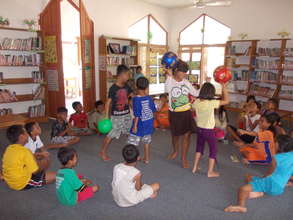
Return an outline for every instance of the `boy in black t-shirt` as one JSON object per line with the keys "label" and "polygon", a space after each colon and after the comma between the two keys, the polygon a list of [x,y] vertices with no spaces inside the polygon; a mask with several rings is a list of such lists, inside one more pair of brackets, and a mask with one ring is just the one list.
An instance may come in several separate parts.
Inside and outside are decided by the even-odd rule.
{"label": "boy in black t-shirt", "polygon": [[117,68],[117,78],[115,83],[110,87],[107,101],[105,106],[105,110],[106,118],[109,118],[109,112],[111,115],[112,129],[109,133],[105,138],[102,146],[99,155],[105,162],[111,159],[107,156],[107,149],[113,138],[119,139],[121,134],[129,134],[130,128],[131,128],[132,120],[129,107],[128,98],[133,92],[131,88],[126,84],[129,78],[129,68],[124,65],[119,65]]}

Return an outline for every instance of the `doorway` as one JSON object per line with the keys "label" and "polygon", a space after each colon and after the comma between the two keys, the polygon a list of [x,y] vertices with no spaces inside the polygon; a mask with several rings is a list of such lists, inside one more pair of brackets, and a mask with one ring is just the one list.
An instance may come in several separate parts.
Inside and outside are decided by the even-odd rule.
{"label": "doorway", "polygon": [[61,22],[62,44],[62,50],[63,58],[62,62],[63,64],[64,84],[65,100],[65,104],[69,114],[73,113],[72,103],[76,101],[83,103],[82,84],[82,69],[81,60],[80,37],[80,12],[71,4],[66,0],[61,2]]}

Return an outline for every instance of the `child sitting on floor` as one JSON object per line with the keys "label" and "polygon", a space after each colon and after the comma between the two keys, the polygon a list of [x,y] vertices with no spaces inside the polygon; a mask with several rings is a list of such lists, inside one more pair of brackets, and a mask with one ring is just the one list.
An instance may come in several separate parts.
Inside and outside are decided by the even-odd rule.
{"label": "child sitting on floor", "polygon": [[75,136],[73,136],[73,134],[69,127],[67,120],[67,118],[68,110],[64,107],[59,107],[57,110],[57,120],[53,122],[52,126],[51,137],[51,141],[53,144],[57,144],[58,147],[66,147],[73,144],[78,143],[80,140],[80,138]]}
{"label": "child sitting on floor", "polygon": [[31,151],[24,146],[28,141],[29,136],[22,125],[13,125],[8,128],[6,134],[8,139],[12,144],[7,147],[4,153],[3,158],[3,176],[5,181],[10,188],[14,190],[24,190],[34,188],[38,188],[51,183],[55,181],[55,172],[50,172],[39,168],[35,158]]}
{"label": "child sitting on floor", "polygon": [[[243,119],[244,125],[242,129],[243,130],[258,132],[259,130],[259,120],[261,116],[259,113],[261,109],[261,107],[260,103],[251,103],[246,107],[247,109],[247,113],[244,117],[244,121]],[[236,128],[230,125],[228,125],[227,130],[230,134],[232,136],[233,140],[240,141],[249,144],[253,142],[255,138],[255,136],[253,136],[246,134],[239,134],[239,133]]]}
{"label": "child sitting on floor", "polygon": [[143,163],[149,163],[150,157],[149,149],[152,138],[152,135],[154,131],[154,112],[156,112],[156,108],[152,98],[148,95],[148,91],[149,83],[148,79],[144,77],[140,77],[136,82],[137,92],[137,96],[132,98],[134,118],[128,139],[128,143],[133,145],[138,146],[141,141],[144,145],[144,154]]}
{"label": "child sitting on floor", "polygon": [[75,150],[71,148],[61,148],[58,152],[58,158],[61,164],[62,164],[62,168],[58,170],[56,177],[56,191],[58,199],[61,204],[71,206],[75,205],[80,202],[88,199],[93,197],[94,193],[100,189],[98,185],[89,186],[91,185],[91,181],[86,179],[81,176],[77,174],[73,168],[77,165],[78,159],[77,154]]}
{"label": "child sitting on floor", "polygon": [[159,104],[157,108],[157,112],[155,114],[154,126],[155,128],[159,128],[164,129],[169,128],[170,124],[169,119],[169,111],[168,98],[167,94],[162,94],[160,95]]}
{"label": "child sitting on floor", "polygon": [[252,144],[245,144],[244,142],[238,141],[234,142],[235,145],[239,147],[240,151],[244,158],[243,161],[246,164],[254,163],[259,164],[270,164],[272,161],[272,157],[276,152],[276,148],[274,139],[275,133],[274,125],[277,121],[278,117],[277,113],[271,113],[261,117],[259,123],[259,131],[257,132],[249,131],[238,129],[238,131],[241,135],[246,134],[253,136],[256,136]]}
{"label": "child sitting on floor", "polygon": [[100,100],[95,103],[95,109],[91,112],[89,114],[89,128],[93,130],[96,133],[100,133],[97,128],[98,122],[104,119],[105,119],[105,104]]}
{"label": "child sitting on floor", "polygon": [[241,112],[237,121],[237,124],[238,128],[243,129],[244,129],[245,123],[245,115],[247,115],[250,109],[250,105],[253,103],[256,103],[256,99],[254,95],[249,95],[246,100],[246,101],[242,107],[243,111]]}
{"label": "child sitting on floor", "polygon": [[70,118],[69,119],[69,123],[71,126],[71,128],[76,135],[81,136],[91,135],[92,133],[88,125],[88,118],[87,114],[83,111],[83,107],[81,103],[79,102],[74,102],[73,101],[72,106],[75,111],[75,113],[71,114]]}
{"label": "child sitting on floor", "polygon": [[25,128],[28,134],[29,134],[28,141],[25,145],[25,147],[29,149],[34,155],[37,161],[38,165],[41,169],[46,169],[48,168],[50,164],[49,153],[46,149],[43,143],[40,138],[41,132],[42,132],[40,127],[38,123],[36,122],[31,122],[26,124],[25,123]]}
{"label": "child sitting on floor", "polygon": [[293,184],[288,184],[288,181],[292,180],[293,174],[293,139],[288,136],[284,135],[277,136],[277,145],[279,145],[279,153],[273,158],[271,166],[267,175],[263,178],[247,176],[247,184],[239,188],[238,195],[238,204],[235,206],[229,206],[225,208],[225,212],[247,212],[246,204],[246,200],[252,198],[256,198],[261,197],[265,194],[275,196],[283,194],[285,188],[287,184],[292,185]]}
{"label": "child sitting on floor", "polygon": [[226,130],[228,121],[227,112],[224,106],[220,106],[220,108],[215,110],[216,114],[215,112],[215,133],[216,137],[219,141],[223,141],[225,139],[226,135]]}
{"label": "child sitting on floor", "polygon": [[122,153],[125,163],[120,163],[114,167],[112,185],[112,192],[114,199],[118,206],[123,207],[128,207],[136,205],[141,202],[149,198],[155,198],[157,195],[160,187],[159,183],[154,183],[150,185],[143,184],[141,180],[142,176],[141,172],[135,167],[139,158],[139,151],[136,146],[132,145],[127,145],[123,148]]}
{"label": "child sitting on floor", "polygon": [[223,95],[222,100],[215,100],[215,94],[216,90],[213,84],[209,83],[204,83],[201,89],[198,97],[192,106],[193,109],[195,109],[197,117],[196,116],[198,129],[197,130],[197,140],[196,151],[194,159],[194,164],[192,172],[195,173],[198,169],[200,160],[204,153],[205,142],[208,142],[210,152],[209,155],[208,171],[207,176],[210,177],[218,177],[219,173],[214,171],[215,161],[216,163],[217,147],[217,142],[215,134],[215,109],[221,108],[219,106],[225,105],[229,103],[229,98],[226,86],[226,84],[222,84],[222,89]]}

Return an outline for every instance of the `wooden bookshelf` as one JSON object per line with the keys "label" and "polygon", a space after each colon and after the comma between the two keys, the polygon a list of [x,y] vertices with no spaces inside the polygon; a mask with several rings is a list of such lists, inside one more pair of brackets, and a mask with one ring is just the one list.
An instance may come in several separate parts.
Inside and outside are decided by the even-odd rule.
{"label": "wooden bookshelf", "polygon": [[[21,92],[17,92],[16,97],[17,101],[8,102],[0,103],[0,110],[3,109],[2,105],[5,105],[5,109],[10,108],[14,113],[14,111],[18,112],[22,111],[21,113],[17,113],[0,116],[0,128],[4,128],[14,124],[23,124],[29,121],[45,122],[48,120],[47,111],[47,86],[44,74],[42,78],[37,80],[31,75],[31,71],[42,72],[43,68],[42,64],[38,65],[0,65],[0,72],[2,72],[2,76],[0,80],[0,89],[7,89],[11,92],[15,91],[16,87],[22,90],[26,88],[31,86],[33,88],[37,89],[38,85],[43,87],[45,91],[44,99],[38,98],[34,99],[35,94],[21,94]],[[10,38],[13,39],[27,39],[31,37],[41,37],[41,31],[31,31],[27,29],[8,27],[0,27],[0,31]],[[40,49],[32,50],[22,50],[6,48],[0,48],[0,54],[4,54],[19,55],[23,55],[30,56],[30,54],[40,54],[42,61],[43,54],[44,50],[41,50],[41,44]],[[43,107],[39,107],[41,109],[45,109],[45,115],[38,117],[30,117],[29,114],[29,106],[36,106],[33,101],[39,101]],[[14,72],[16,74],[20,77],[16,78],[11,78]],[[19,34],[20,30],[22,32],[27,32],[27,34],[22,34],[20,38]],[[21,110],[14,107],[18,102]],[[4,38],[0,37],[0,41]],[[36,84],[34,86],[28,84]],[[27,105],[28,109],[26,109],[25,105]],[[34,108],[36,112],[37,107]],[[38,112],[41,113],[40,109]],[[22,74],[24,74],[22,78]]]}
{"label": "wooden bookshelf", "polygon": [[[264,41],[262,40],[228,41],[226,45],[225,58],[225,64],[232,72],[234,74],[235,69],[246,70],[247,77],[243,79],[241,77],[245,76],[242,71],[242,75],[238,78],[233,75],[232,88],[238,87],[234,86],[241,81],[246,81],[247,85],[247,93],[243,93],[238,91],[230,91],[231,96],[236,95],[243,95],[242,100],[234,98],[237,101],[226,108],[232,111],[241,111],[240,106],[237,106],[236,102],[240,103],[249,95],[253,95],[267,99],[272,98],[277,98],[284,107],[279,111],[282,113],[293,114],[293,96],[292,92],[293,88],[293,40],[287,39],[273,39]],[[250,62],[248,63],[241,64],[237,63],[233,63],[232,59],[240,61],[240,57],[249,57],[245,60]],[[251,89],[258,87],[260,91],[263,88],[267,88],[268,91],[264,90],[260,93]],[[284,95],[280,92],[285,88],[286,92],[290,94],[289,96]],[[245,49],[245,45],[247,46],[246,50],[241,52],[237,51],[237,46],[239,47],[238,50]],[[282,86],[292,86],[292,89],[284,87]],[[274,93],[271,95],[267,95],[270,93]],[[256,86],[260,85],[260,87]]]}
{"label": "wooden bookshelf", "polygon": [[[100,64],[99,69],[100,99],[106,101],[109,88],[114,83],[116,75],[116,70],[118,65],[124,64],[134,69],[138,64],[138,40],[134,39],[106,36],[102,35],[99,39],[99,58]],[[109,44],[120,44],[120,52],[123,46],[129,46],[129,48],[132,48],[132,52],[127,54],[117,53],[111,53],[109,46]],[[133,77],[132,75],[130,81]]]}

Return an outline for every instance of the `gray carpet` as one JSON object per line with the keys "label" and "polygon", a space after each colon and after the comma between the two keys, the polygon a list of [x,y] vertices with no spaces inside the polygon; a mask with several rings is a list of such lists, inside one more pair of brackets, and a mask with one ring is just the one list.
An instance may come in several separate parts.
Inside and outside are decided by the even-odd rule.
{"label": "gray carpet", "polygon": [[[258,199],[248,201],[248,213],[242,214],[236,213],[230,214],[222,211],[228,205],[236,202],[236,189],[243,184],[244,175],[248,173],[261,176],[265,171],[265,167],[253,166],[246,167],[239,163],[232,163],[229,159],[231,152],[235,152],[234,146],[219,144],[218,167],[222,177],[215,179],[208,179],[205,173],[207,169],[207,157],[202,162],[202,168],[200,173],[193,175],[190,169],[181,169],[179,160],[171,161],[166,160],[171,145],[169,132],[158,131],[154,134],[151,149],[151,162],[148,166],[140,163],[138,167],[143,172],[143,179],[144,183],[160,182],[162,188],[157,199],[150,199],[135,207],[129,208],[118,208],[112,199],[111,190],[112,170],[114,165],[122,160],[121,150],[125,142],[125,137],[111,144],[109,154],[113,158],[111,162],[102,162],[97,156],[103,137],[93,136],[82,138],[81,142],[73,147],[78,151],[79,163],[76,170],[101,186],[101,190],[94,198],[72,207],[65,207],[59,204],[55,195],[55,185],[50,185],[38,190],[22,191],[12,191],[4,183],[0,183],[0,219],[100,219],[106,220],[117,219],[173,219],[177,220],[204,219],[266,219],[293,219],[292,205],[293,201],[293,188],[287,188],[285,194],[273,198],[268,196]],[[1,157],[7,144],[4,131],[0,131],[0,151]],[[56,151],[52,149],[51,154],[52,163],[51,170],[57,170],[60,165],[56,158]],[[44,123],[42,139],[46,144],[49,140],[49,125]],[[192,161],[195,145],[195,135],[193,135],[188,160]]]}

